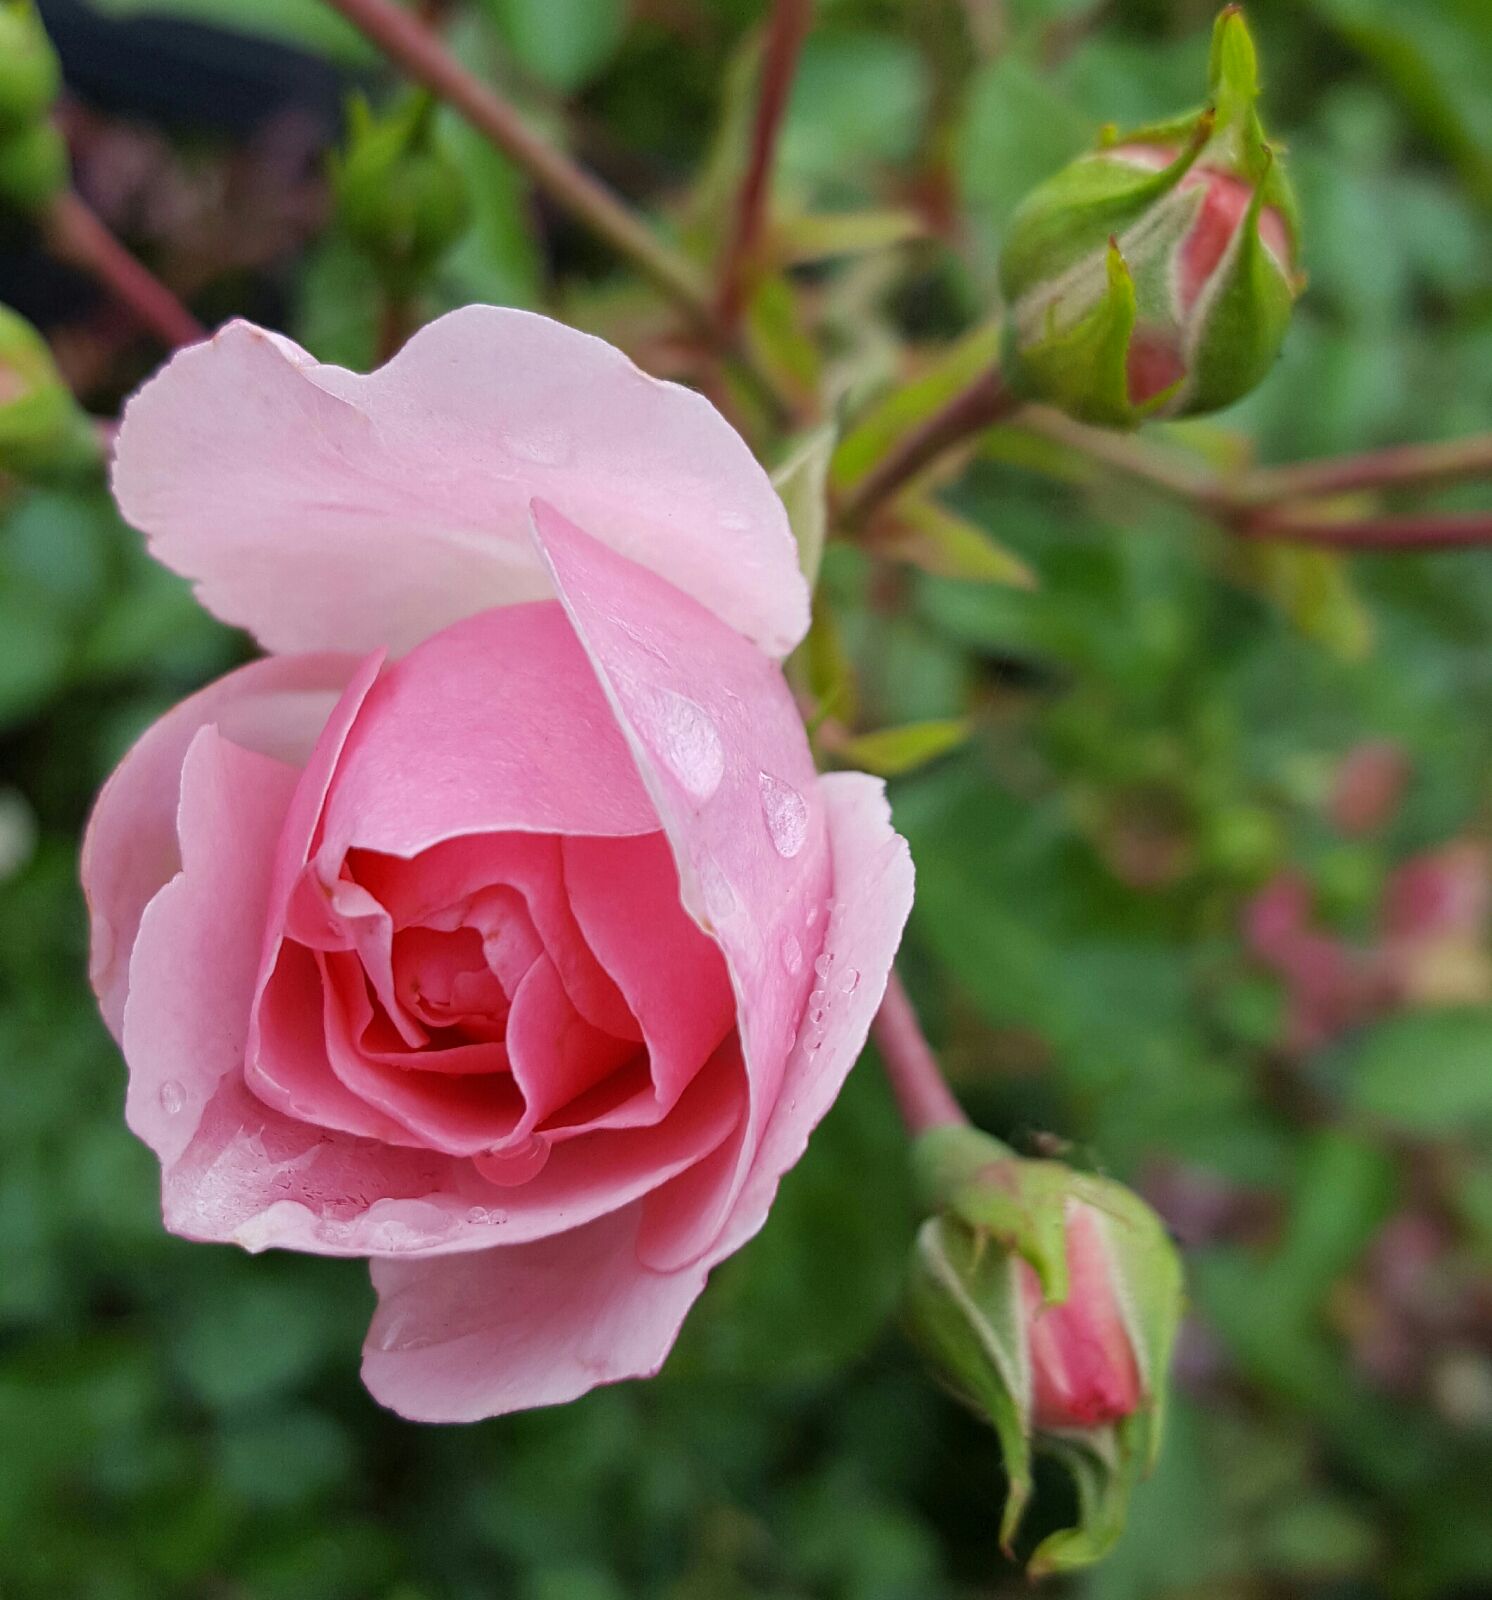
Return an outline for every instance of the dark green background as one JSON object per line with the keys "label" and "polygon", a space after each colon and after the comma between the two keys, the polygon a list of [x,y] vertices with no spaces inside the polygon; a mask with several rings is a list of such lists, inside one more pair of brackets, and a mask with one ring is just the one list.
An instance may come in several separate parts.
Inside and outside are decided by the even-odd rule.
{"label": "dark green background", "polygon": [[[1242,945],[1244,899],[1286,863],[1317,885],[1324,928],[1367,946],[1385,874],[1417,851],[1488,834],[1492,683],[1492,554],[1249,563],[1176,505],[1043,454],[1038,471],[1005,439],[951,493],[951,501],[1035,568],[1036,592],[954,582],[832,551],[825,584],[859,664],[860,726],[973,713],[971,744],[892,785],[920,875],[905,967],[972,1112],[1016,1143],[1047,1131],[1159,1202],[1185,1240],[1193,1302],[1169,1447],[1114,1559],[1058,1591],[1100,1600],[1448,1599],[1492,1593],[1492,991],[1454,1010],[1402,1009],[1305,1054],[1283,1042],[1284,996]],[[148,719],[247,652],[148,561],[101,496],[0,491],[0,1050],[0,1597],[94,1600],[982,1600],[1025,1592],[994,1541],[1002,1487],[995,1441],[935,1392],[892,1324],[911,1223],[902,1138],[873,1060],[860,1066],[755,1244],[718,1272],[664,1375],[553,1410],[459,1429],[416,1428],[378,1410],[357,1385],[357,1350],[373,1297],[359,1265],[187,1245],[160,1231],[154,1162],[122,1126],[123,1069],[87,994],[75,850],[92,791]],[[1258,0],[1268,107],[1302,191],[1311,286],[1275,378],[1221,424],[1175,435],[1224,461],[1249,439],[1265,461],[1492,427],[1492,13],[1483,0]],[[994,248],[1013,201],[1105,120],[1141,121],[1198,99],[1211,9],[1143,0],[822,0],[784,143],[781,205],[818,208],[897,202],[937,187],[956,207],[948,240],[810,274],[809,292],[866,328],[931,349],[986,315]],[[698,176],[755,4],[474,0],[455,20],[465,54],[660,214]],[[446,130],[477,191],[478,225],[443,267],[428,309],[477,297],[550,308],[619,337],[656,308],[481,145]],[[223,268],[195,287],[202,315],[278,315],[321,356],[367,362],[377,303],[368,268],[332,231],[248,270]],[[1404,805],[1384,832],[1354,841],[1331,829],[1325,805],[1339,758],[1364,738],[1394,741],[1413,765]],[[310,0],[163,0],[162,9],[295,40],[358,74],[370,61]],[[175,124],[165,108],[157,130],[185,172],[214,171],[238,140]],[[157,358],[144,340],[115,353],[89,397],[104,409]],[[170,232],[136,214],[120,224],[144,252],[169,265]],[[1136,839],[1169,864],[1142,890],[1120,869]],[[98,0],[111,15],[156,9],[136,0]],[[1043,1482],[1047,1517],[1064,1509],[1057,1481]]]}

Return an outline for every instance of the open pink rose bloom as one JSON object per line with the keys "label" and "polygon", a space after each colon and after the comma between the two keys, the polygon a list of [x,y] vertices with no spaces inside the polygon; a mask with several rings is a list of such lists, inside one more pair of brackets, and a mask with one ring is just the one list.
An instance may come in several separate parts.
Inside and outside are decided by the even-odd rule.
{"label": "open pink rose bloom", "polygon": [[128,1124],[160,1157],[166,1226],[192,1239],[370,1258],[379,1304],[365,1349],[364,1378],[376,1398],[412,1419],[465,1420],[568,1399],[600,1383],[656,1372],[712,1266],[752,1236],[861,1048],[911,901],[911,865],[876,780],[856,773],[819,777],[778,662],[805,632],[809,602],[782,505],[740,438],[702,397],[647,377],[607,344],[529,314],[474,306],[433,323],[370,377],[318,364],[291,342],[239,322],[177,357],[129,405],[117,444],[116,498],[162,562],[193,580],[203,604],[271,652],[180,704],[140,738],[99,797],[84,850],[95,988],[129,1066]]}

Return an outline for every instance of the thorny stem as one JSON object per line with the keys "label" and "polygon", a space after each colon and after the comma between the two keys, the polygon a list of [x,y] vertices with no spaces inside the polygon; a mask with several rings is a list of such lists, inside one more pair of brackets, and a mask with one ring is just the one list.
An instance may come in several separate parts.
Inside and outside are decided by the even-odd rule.
{"label": "thorny stem", "polygon": [[715,338],[719,331],[707,289],[690,262],[667,247],[611,189],[536,132],[510,104],[468,70],[453,55],[427,23],[392,0],[326,0],[407,73],[464,116],[474,128],[523,169],[557,203],[634,264],[705,333]]}
{"label": "thorny stem", "polygon": [[871,1030],[908,1133],[915,1137],[934,1127],[967,1123],[968,1119],[947,1084],[898,972],[893,969]]}
{"label": "thorny stem", "polygon": [[738,192],[733,231],[725,251],[715,311],[721,330],[734,331],[750,294],[767,222],[770,180],[779,137],[801,49],[812,24],[814,0],[775,0],[764,52],[747,169]]}
{"label": "thorny stem", "polygon": [[1426,486],[1492,476],[1492,433],[1444,443],[1407,445],[1279,467],[1258,468],[1231,476],[1193,465],[1175,451],[1138,437],[1083,424],[1042,405],[1017,405],[994,371],[986,371],[901,442],[859,485],[840,510],[839,524],[852,532],[909,481],[939,457],[1003,421],[1075,451],[1117,473],[1184,500],[1237,537],[1344,549],[1433,550],[1492,544],[1492,514],[1431,513],[1333,520],[1310,507],[1309,502],[1333,496],[1411,486]]}
{"label": "thorny stem", "polygon": [[845,528],[856,529],[884,506],[895,494],[948,450],[969,441],[1011,413],[1018,403],[1005,387],[997,371],[991,367],[910,433],[860,481],[840,508],[838,520]]}
{"label": "thorny stem", "polygon": [[66,190],[52,201],[43,218],[43,230],[51,251],[61,259],[83,268],[100,281],[140,322],[171,348],[196,343],[209,337],[206,329],[166,285],[132,255],[74,190]]}

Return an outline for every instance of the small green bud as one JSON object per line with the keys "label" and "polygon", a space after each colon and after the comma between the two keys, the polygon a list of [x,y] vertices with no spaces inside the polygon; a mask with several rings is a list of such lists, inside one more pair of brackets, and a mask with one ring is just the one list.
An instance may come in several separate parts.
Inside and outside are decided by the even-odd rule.
{"label": "small green bud", "polygon": [[25,480],[57,481],[94,468],[100,461],[101,449],[93,424],[79,406],[58,372],[45,340],[25,319],[0,304],[0,472]]}
{"label": "small green bud", "polygon": [[0,0],[0,131],[17,131],[47,117],[61,85],[60,63],[32,0]]}
{"label": "small green bud", "polygon": [[419,91],[402,100],[390,113],[380,119],[360,96],[351,100],[345,154],[333,160],[331,175],[339,220],[351,239],[373,260],[390,291],[408,294],[469,227],[472,206],[465,177],[459,165],[439,148],[433,134],[433,99]]}
{"label": "small green bud", "polygon": [[1009,1486],[1000,1540],[1010,1550],[1032,1491],[1032,1453],[1038,1449],[1057,1456],[1073,1475],[1078,1494],[1078,1524],[1045,1537],[1029,1559],[1033,1575],[1078,1569],[1103,1557],[1123,1532],[1129,1494],[1153,1465],[1161,1442],[1167,1373],[1181,1306],[1180,1262],[1154,1213],[1125,1187],[1048,1160],[1020,1160],[999,1142],[965,1126],[936,1128],[919,1139],[913,1157],[925,1202],[933,1212],[917,1235],[906,1300],[908,1326],[946,1384],[994,1428],[1001,1443]]}
{"label": "small green bud", "polygon": [[1218,18],[1212,44],[1209,103],[1195,112],[1123,135],[1108,129],[1098,151],[1078,159],[1035,190],[1017,210],[1002,252],[1000,277],[1007,306],[1006,361],[1012,386],[1088,422],[1129,428],[1150,417],[1176,417],[1214,412],[1244,396],[1264,378],[1278,354],[1303,279],[1297,270],[1298,228],[1294,197],[1276,149],[1267,143],[1257,115],[1257,56],[1240,8],[1229,5]]}
{"label": "small green bud", "polygon": [[28,216],[38,216],[55,197],[67,187],[70,179],[69,157],[65,141],[57,128],[49,122],[39,121],[15,131],[0,133],[0,209],[11,209]]}

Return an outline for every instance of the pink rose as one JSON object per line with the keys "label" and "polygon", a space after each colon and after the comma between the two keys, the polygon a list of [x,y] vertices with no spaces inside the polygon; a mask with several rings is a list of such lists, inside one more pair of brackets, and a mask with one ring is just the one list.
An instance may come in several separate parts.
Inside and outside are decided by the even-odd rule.
{"label": "pink rose", "polygon": [[365,1349],[364,1378],[376,1398],[413,1419],[466,1420],[571,1398],[597,1384],[656,1372],[712,1266],[751,1237],[861,1048],[911,901],[911,865],[876,781],[857,773],[818,777],[778,661],[804,633],[808,599],[781,504],[742,441],[702,397],[647,377],[607,344],[533,315],[475,306],[440,319],[369,377],[318,364],[292,343],[240,322],[180,355],[129,404],[117,444],[115,491],[124,514],[221,619],[250,629],[271,654],[195,694],[145,733],[101,793],[84,848],[95,988],[129,1066],[127,1121],[161,1158],[166,1226],[190,1238],[369,1258],[380,1301]]}

